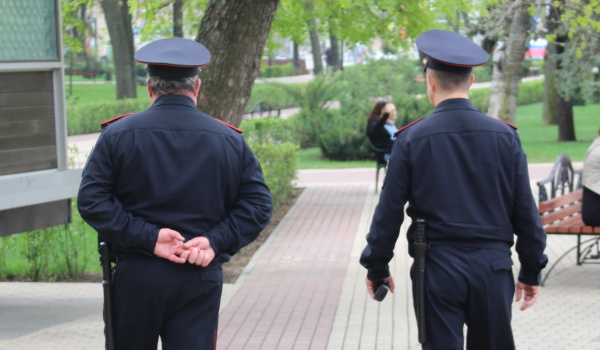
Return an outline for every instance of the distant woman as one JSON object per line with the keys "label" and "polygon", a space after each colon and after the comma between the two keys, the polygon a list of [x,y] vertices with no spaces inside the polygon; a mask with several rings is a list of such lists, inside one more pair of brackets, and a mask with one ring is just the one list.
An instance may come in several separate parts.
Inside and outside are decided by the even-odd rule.
{"label": "distant woman", "polygon": [[373,146],[384,151],[386,162],[389,158],[395,138],[394,134],[397,130],[395,124],[396,112],[396,108],[394,104],[383,101],[380,101],[376,103],[367,120],[367,135]]}
{"label": "distant woman", "polygon": [[586,153],[584,160],[583,177],[582,181],[583,187],[582,216],[583,221],[586,225],[593,226],[600,226],[600,135],[591,144]]}

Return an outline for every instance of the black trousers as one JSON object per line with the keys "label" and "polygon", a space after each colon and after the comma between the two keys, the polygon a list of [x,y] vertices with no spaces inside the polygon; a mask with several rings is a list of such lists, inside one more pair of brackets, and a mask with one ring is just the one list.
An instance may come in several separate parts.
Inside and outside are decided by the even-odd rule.
{"label": "black trousers", "polygon": [[592,191],[585,187],[583,187],[582,212],[582,219],[585,224],[591,226],[600,226],[600,195]]}
{"label": "black trousers", "polygon": [[115,350],[156,350],[160,335],[163,350],[180,350],[215,349],[218,324],[218,318],[223,278],[221,266],[211,266],[204,268],[188,264],[178,264],[159,258],[137,258],[120,261],[117,266],[113,278],[113,314]]}
{"label": "black trousers", "polygon": [[[426,256],[426,299],[425,303],[426,317],[426,341],[422,349],[431,350],[459,350],[464,348],[463,328],[466,323],[468,328],[467,333],[466,350],[510,350],[515,348],[511,325],[511,305],[515,288],[510,251],[434,245]],[[411,271],[411,279],[415,282],[414,265]],[[413,296],[416,291],[413,282]]]}

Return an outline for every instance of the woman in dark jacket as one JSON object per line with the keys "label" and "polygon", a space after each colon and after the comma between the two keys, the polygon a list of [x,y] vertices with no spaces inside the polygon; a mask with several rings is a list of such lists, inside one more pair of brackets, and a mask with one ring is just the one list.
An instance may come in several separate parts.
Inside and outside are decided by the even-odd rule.
{"label": "woman in dark jacket", "polygon": [[393,134],[396,129],[394,125],[394,121],[396,117],[396,109],[393,104],[382,101],[376,103],[367,120],[367,136],[374,147],[383,151],[385,155],[385,162],[388,159],[391,152],[394,140],[394,136]]}

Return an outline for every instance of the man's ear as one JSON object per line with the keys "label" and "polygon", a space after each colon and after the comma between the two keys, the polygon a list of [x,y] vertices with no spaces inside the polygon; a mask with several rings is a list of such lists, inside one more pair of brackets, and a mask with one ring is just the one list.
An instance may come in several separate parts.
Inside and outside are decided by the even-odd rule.
{"label": "man's ear", "polygon": [[199,77],[195,82],[194,95],[195,96],[197,97],[199,93],[199,90],[201,86],[201,81]]}
{"label": "man's ear", "polygon": [[437,82],[435,78],[432,74],[426,74],[427,83],[432,92],[437,90]]}

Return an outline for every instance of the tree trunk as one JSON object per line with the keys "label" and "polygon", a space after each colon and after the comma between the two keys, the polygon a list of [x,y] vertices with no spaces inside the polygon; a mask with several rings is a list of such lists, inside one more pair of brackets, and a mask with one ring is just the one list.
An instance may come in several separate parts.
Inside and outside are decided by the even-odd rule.
{"label": "tree trunk", "polygon": [[178,37],[183,38],[184,35],[183,30],[183,10],[184,0],[175,0],[173,3],[173,32],[175,37]]}
{"label": "tree trunk", "polygon": [[558,119],[558,141],[576,141],[574,126],[573,103],[572,99],[567,100],[559,96],[557,105]]}
{"label": "tree trunk", "polygon": [[544,84],[543,105],[542,124],[556,125],[558,121],[558,108],[557,103],[558,99],[557,82],[557,62],[553,57],[556,53],[556,42],[549,42],[546,47],[544,73]]}
{"label": "tree trunk", "polygon": [[331,27],[330,28],[329,32],[330,36],[331,60],[333,71],[337,71],[341,69],[339,44],[338,45],[338,40],[337,36],[333,34]]}
{"label": "tree trunk", "polygon": [[[545,55],[544,74],[544,88],[543,103],[542,124],[555,125],[558,123],[558,108],[557,103],[558,99],[557,78],[557,65],[558,63],[555,58],[557,51],[556,42],[552,41],[547,43]],[[550,7],[549,12],[544,22],[546,30],[550,33],[556,33],[560,19],[559,20],[558,10],[554,7]]]}
{"label": "tree trunk", "polygon": [[[576,141],[576,138],[574,126],[573,102],[572,98],[567,99],[559,94],[557,100],[557,110],[558,118],[557,122],[558,128],[558,141]],[[564,50],[564,48],[568,40],[568,35],[559,35],[556,39],[556,50],[557,54],[561,54]],[[560,71],[562,67],[562,63],[559,59],[557,67]]]}
{"label": "tree trunk", "polygon": [[134,57],[134,47],[132,25],[132,18],[129,12],[129,8],[127,0],[101,0],[101,5],[103,10],[111,41],[116,79],[116,99],[133,98],[137,98],[135,64]]}
{"label": "tree trunk", "polygon": [[294,74],[296,75],[300,75],[301,71],[300,61],[299,56],[299,46],[297,42],[295,41],[293,41],[293,58]]}
{"label": "tree trunk", "polygon": [[500,98],[497,117],[510,123],[514,123],[516,108],[519,83],[521,78],[522,66],[525,54],[529,27],[530,29],[531,18],[528,12],[528,5],[521,3],[516,7],[511,25],[504,58],[503,71],[503,85],[502,94]]}
{"label": "tree trunk", "polygon": [[321,56],[321,52],[318,32],[316,26],[316,22],[314,19],[307,21],[307,25],[309,32],[311,44],[312,54],[314,63],[313,74],[316,75],[323,71],[323,66]]}
{"label": "tree trunk", "polygon": [[501,99],[504,94],[504,76],[503,72],[504,68],[505,47],[503,46],[496,49],[493,54],[493,70],[491,88],[490,99],[487,114],[493,117],[499,118],[500,112],[501,103]]}
{"label": "tree trunk", "polygon": [[210,0],[200,26],[196,40],[206,46],[211,53],[211,63],[203,69],[200,75],[202,82],[198,103],[201,110],[234,126],[239,126],[255,80],[257,76],[266,41],[277,7],[279,0]]}

